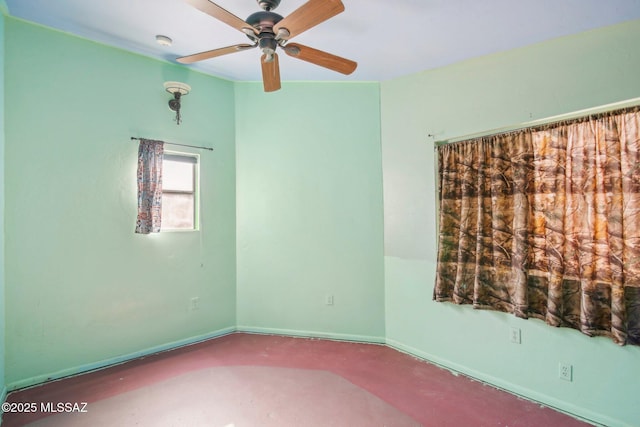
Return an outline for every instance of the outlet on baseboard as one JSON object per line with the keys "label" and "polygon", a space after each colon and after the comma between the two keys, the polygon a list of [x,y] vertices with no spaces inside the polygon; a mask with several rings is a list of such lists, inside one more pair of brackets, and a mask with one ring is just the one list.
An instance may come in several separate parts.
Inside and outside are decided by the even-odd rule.
{"label": "outlet on baseboard", "polygon": [[199,297],[192,297],[189,302],[189,311],[194,311],[199,309]]}

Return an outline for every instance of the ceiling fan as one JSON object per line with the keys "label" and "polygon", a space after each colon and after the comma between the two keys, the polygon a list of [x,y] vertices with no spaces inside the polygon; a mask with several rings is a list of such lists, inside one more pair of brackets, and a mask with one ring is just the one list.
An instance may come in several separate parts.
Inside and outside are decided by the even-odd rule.
{"label": "ceiling fan", "polygon": [[344,11],[344,6],[341,0],[309,0],[285,18],[271,11],[279,5],[281,0],[256,0],[263,10],[252,14],[245,21],[214,3],[208,0],[184,0],[189,4],[203,12],[225,23],[247,35],[254,44],[238,44],[181,57],[176,59],[179,63],[188,64],[220,56],[259,47],[263,53],[261,60],[263,83],[265,93],[279,90],[281,86],[278,56],[275,49],[279,47],[288,55],[347,75],[352,73],[357,67],[356,62],[313,48],[295,43],[287,43],[290,39]]}

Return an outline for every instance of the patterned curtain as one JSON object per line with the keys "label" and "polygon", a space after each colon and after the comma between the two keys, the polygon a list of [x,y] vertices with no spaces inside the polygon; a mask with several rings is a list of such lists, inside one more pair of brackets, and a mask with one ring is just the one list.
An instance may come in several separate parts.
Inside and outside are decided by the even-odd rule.
{"label": "patterned curtain", "polygon": [[164,149],[164,143],[160,141],[140,139],[138,155],[137,183],[138,187],[138,212],[135,232],[142,234],[156,233],[160,231],[161,223],[162,187],[162,168]]}
{"label": "patterned curtain", "polygon": [[438,147],[440,220],[438,259],[434,299],[512,313],[521,318],[533,317],[545,320],[549,325],[575,328],[590,336],[608,335],[618,344],[640,345],[640,107],[442,146]]}

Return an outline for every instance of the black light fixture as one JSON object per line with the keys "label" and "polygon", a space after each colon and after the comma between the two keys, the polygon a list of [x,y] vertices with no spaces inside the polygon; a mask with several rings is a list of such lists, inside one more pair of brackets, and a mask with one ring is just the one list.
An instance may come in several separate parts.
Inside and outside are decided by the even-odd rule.
{"label": "black light fixture", "polygon": [[173,81],[169,81],[164,83],[165,90],[172,94],[173,98],[169,100],[168,104],[170,109],[176,112],[175,120],[178,125],[182,122],[181,117],[180,111],[181,105],[181,97],[188,94],[191,90],[190,86],[184,83]]}

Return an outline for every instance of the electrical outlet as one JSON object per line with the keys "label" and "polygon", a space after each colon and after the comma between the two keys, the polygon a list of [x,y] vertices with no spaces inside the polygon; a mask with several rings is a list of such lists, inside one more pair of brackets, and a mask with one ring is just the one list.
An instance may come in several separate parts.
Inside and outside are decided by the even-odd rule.
{"label": "electrical outlet", "polygon": [[520,344],[521,344],[521,332],[520,328],[513,327],[512,326],[510,330],[510,334],[509,338],[511,343]]}
{"label": "electrical outlet", "polygon": [[561,362],[559,364],[558,377],[561,379],[572,382],[572,365],[567,363]]}
{"label": "electrical outlet", "polygon": [[189,311],[194,311],[199,309],[199,297],[192,297],[189,302]]}
{"label": "electrical outlet", "polygon": [[325,298],[325,304],[328,305],[334,305],[334,296],[332,295],[327,295]]}

